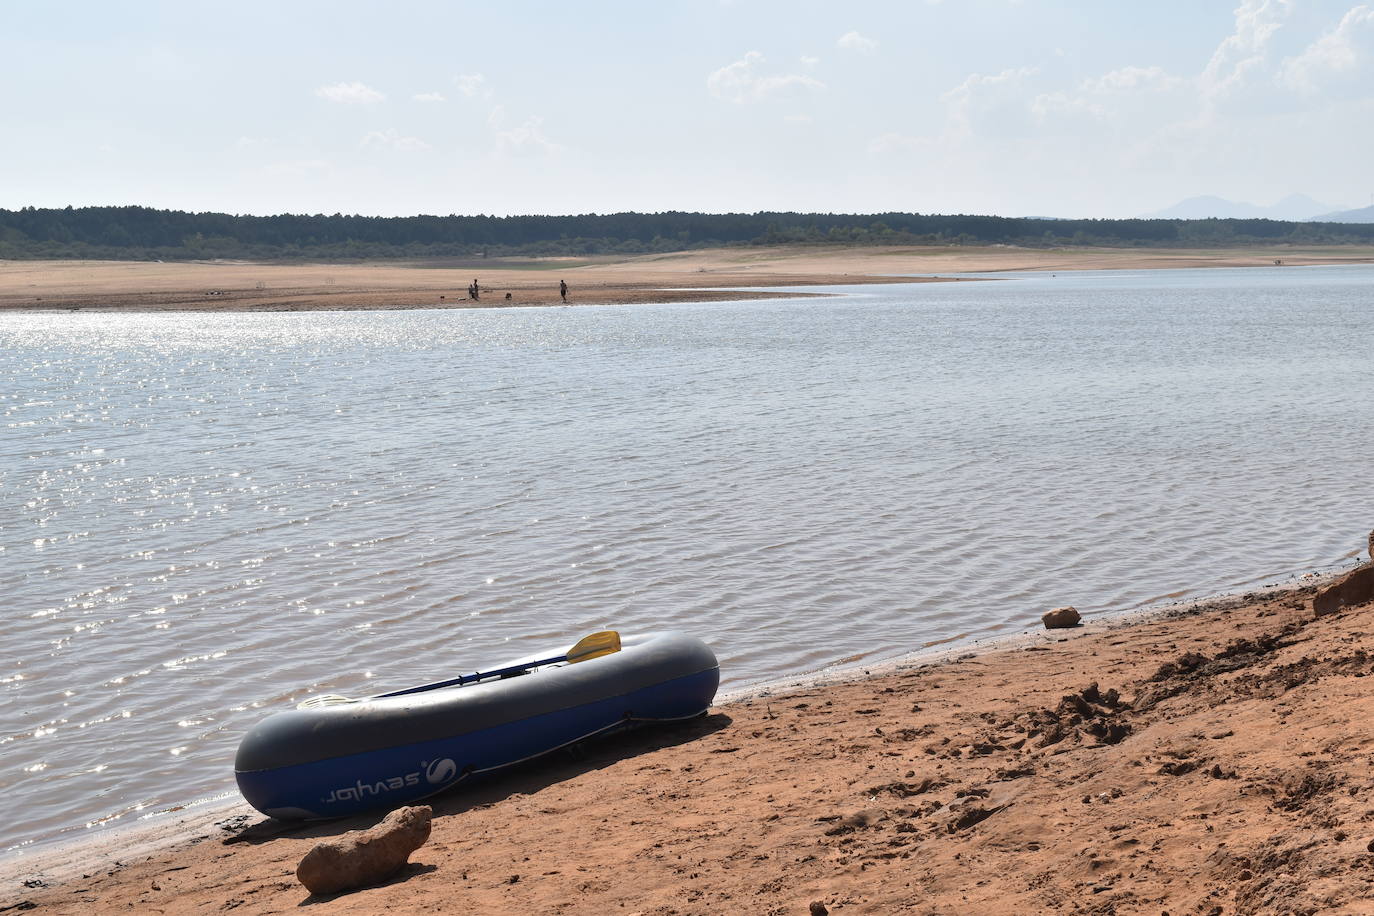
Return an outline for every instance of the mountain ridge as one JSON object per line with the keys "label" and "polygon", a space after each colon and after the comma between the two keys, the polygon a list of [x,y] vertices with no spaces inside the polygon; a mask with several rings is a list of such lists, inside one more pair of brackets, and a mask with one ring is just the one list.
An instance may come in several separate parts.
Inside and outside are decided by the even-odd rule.
{"label": "mountain ridge", "polygon": [[1350,223],[1374,223],[1374,204],[1366,207],[1330,212],[1313,217],[1308,221],[1317,222]]}
{"label": "mountain ridge", "polygon": [[1146,214],[1140,218],[1148,219],[1252,219],[1263,218],[1284,221],[1313,221],[1321,218],[1318,214],[1341,212],[1339,208],[1323,203],[1303,194],[1291,194],[1274,204],[1266,206],[1230,200],[1213,195],[1204,195],[1185,199],[1164,210]]}

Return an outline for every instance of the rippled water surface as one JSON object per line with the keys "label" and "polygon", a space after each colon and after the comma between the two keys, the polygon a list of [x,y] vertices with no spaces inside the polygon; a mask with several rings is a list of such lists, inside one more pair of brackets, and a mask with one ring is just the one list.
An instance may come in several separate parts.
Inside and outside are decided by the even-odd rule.
{"label": "rippled water surface", "polygon": [[1349,560],[1374,520],[1369,458],[1374,440],[1374,267],[1036,275],[991,282],[854,288],[844,298],[640,307],[278,314],[31,314],[0,317],[0,787],[14,815],[0,824],[0,850],[127,822],[162,807],[232,790],[232,755],[241,733],[267,710],[320,690],[351,694],[400,687],[542,648],[564,646],[596,628],[680,628],[707,638],[721,658],[727,687],[916,649],[938,640],[1021,628],[1063,602],[1100,614]]}

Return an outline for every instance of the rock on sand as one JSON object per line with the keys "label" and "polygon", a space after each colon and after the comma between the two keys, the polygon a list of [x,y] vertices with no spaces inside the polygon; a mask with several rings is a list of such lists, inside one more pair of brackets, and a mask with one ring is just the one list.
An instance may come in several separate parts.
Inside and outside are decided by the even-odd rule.
{"label": "rock on sand", "polygon": [[432,808],[428,806],[410,806],[395,810],[373,827],[366,830],[350,831],[337,838],[319,843],[308,852],[297,867],[297,878],[313,894],[330,894],[381,882],[405,866],[411,854],[428,840],[431,830]]}
{"label": "rock on sand", "polygon": [[1329,585],[1319,590],[1312,600],[1312,605],[1316,616],[1320,617],[1339,612],[1345,608],[1374,602],[1374,532],[1370,533],[1369,539],[1370,561],[1356,568]]}
{"label": "rock on sand", "polygon": [[1070,628],[1079,625],[1081,617],[1073,606],[1065,606],[1053,609],[1042,616],[1042,622],[1047,629],[1064,628]]}

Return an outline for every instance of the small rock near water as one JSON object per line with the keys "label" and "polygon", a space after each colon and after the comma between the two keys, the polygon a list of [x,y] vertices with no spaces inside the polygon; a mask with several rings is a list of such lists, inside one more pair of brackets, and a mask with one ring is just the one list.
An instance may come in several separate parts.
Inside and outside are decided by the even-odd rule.
{"label": "small rock near water", "polygon": [[1374,602],[1374,563],[1367,563],[1352,570],[1334,582],[1318,590],[1311,601],[1315,616],[1320,617],[1336,613],[1346,608]]}
{"label": "small rock near water", "polygon": [[1069,628],[1077,626],[1081,620],[1081,616],[1073,606],[1065,606],[1053,609],[1042,616],[1042,622],[1046,629]]}
{"label": "small rock near water", "polygon": [[823,902],[817,901],[812,901],[809,906],[809,910],[810,916],[828,916],[829,910]]}
{"label": "small rock near water", "polygon": [[432,808],[428,806],[410,806],[395,810],[373,827],[366,830],[350,831],[337,838],[319,843],[306,854],[297,868],[297,878],[312,894],[325,895],[378,883],[393,875],[408,863],[410,855],[428,840],[431,830]]}

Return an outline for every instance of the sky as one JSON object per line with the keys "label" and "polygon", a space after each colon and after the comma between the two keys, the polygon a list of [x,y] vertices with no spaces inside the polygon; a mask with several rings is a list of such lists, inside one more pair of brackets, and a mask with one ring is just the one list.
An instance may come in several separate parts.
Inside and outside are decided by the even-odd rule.
{"label": "sky", "polygon": [[578,2],[225,0],[6,3],[0,52],[0,207],[128,204],[236,213],[547,214],[666,210],[973,213],[1076,217],[1131,217],[1201,194],[1265,205],[1299,192],[1340,209],[1374,203],[1374,0],[845,0],[582,0]]}

